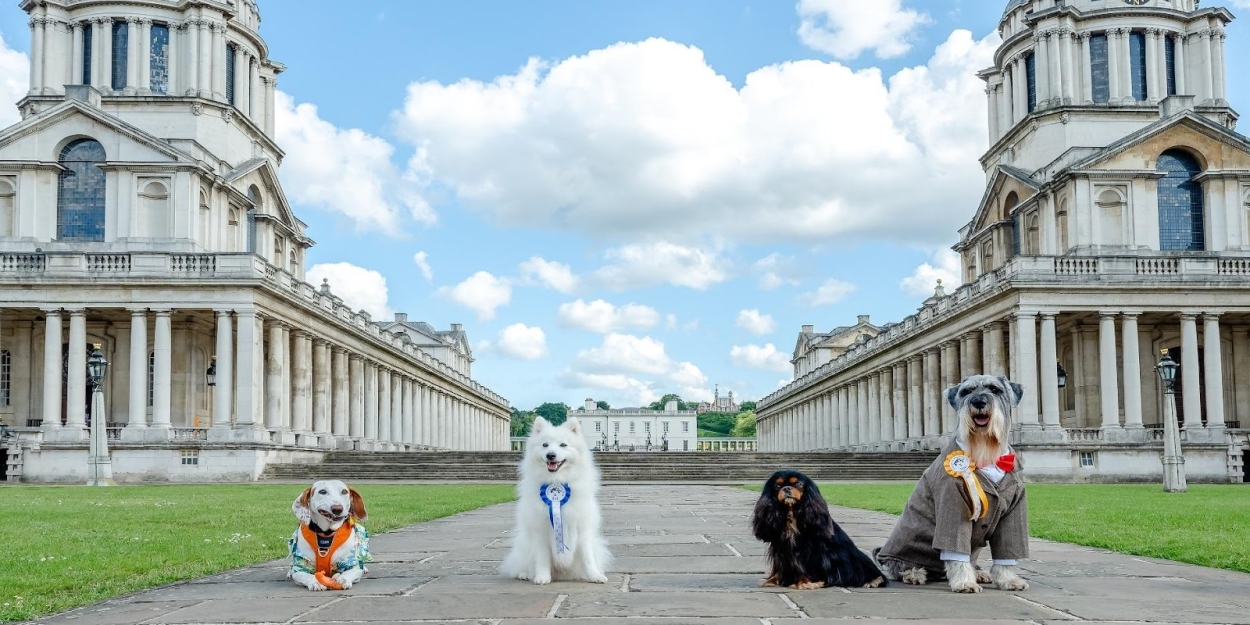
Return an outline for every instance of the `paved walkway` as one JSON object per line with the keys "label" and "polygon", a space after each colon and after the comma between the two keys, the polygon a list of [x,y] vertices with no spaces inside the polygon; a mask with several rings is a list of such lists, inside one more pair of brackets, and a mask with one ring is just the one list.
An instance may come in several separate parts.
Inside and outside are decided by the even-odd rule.
{"label": "paved walkway", "polygon": [[[1033,542],[1033,559],[1022,563],[1033,589],[1017,594],[988,589],[980,595],[955,595],[940,585],[862,590],[831,589],[781,592],[756,586],[764,567],[763,546],[749,535],[748,518],[755,494],[727,487],[657,486],[606,487],[604,498],[606,529],[617,560],[607,585],[561,582],[542,587],[498,576],[495,570],[509,544],[512,505],[495,506],[373,537],[371,545],[376,559],[369,575],[350,591],[311,593],[285,580],[283,563],[273,562],[102,603],[41,621],[68,624],[366,623],[445,622],[536,624],[556,619],[589,625],[702,623],[708,625],[765,625],[804,622],[809,625],[854,618],[913,620],[1055,622],[1063,620],[1250,623],[1250,576],[1042,541]],[[836,508],[835,517],[863,549],[880,546],[894,522],[890,515]]]}

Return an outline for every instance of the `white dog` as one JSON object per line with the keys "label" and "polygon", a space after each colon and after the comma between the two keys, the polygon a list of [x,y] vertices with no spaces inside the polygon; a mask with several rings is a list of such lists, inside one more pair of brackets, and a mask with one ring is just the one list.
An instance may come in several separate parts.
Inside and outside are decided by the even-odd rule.
{"label": "white dog", "polygon": [[368,533],[360,523],[368,519],[364,503],[360,495],[340,480],[317,481],[298,496],[291,508],[301,523],[288,542],[292,564],[287,576],[296,583],[314,591],[330,589],[350,589],[367,571],[365,564],[371,560],[368,544]]}
{"label": "white dog", "polygon": [[589,449],[583,439],[578,420],[573,417],[557,428],[539,416],[534,422],[519,469],[521,478],[518,487],[517,520],[513,547],[501,567],[501,574],[544,585],[555,579],[582,579],[597,583],[606,583],[606,570],[612,557],[601,534],[601,519],[597,496],[599,476]]}

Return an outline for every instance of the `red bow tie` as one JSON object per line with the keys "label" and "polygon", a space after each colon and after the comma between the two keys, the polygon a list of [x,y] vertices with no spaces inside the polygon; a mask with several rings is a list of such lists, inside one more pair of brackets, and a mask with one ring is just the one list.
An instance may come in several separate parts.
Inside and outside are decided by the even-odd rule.
{"label": "red bow tie", "polygon": [[996,461],[996,466],[1003,471],[1009,473],[1014,469],[1015,463],[1015,454],[1007,454],[999,457]]}

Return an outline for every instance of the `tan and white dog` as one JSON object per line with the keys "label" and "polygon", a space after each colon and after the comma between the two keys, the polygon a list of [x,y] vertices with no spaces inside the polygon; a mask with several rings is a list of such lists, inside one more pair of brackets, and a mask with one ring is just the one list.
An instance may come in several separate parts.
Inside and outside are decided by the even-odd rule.
{"label": "tan and white dog", "polygon": [[365,505],[361,495],[340,480],[316,481],[300,494],[293,503],[292,509],[300,523],[289,541],[291,564],[287,577],[310,590],[349,589],[367,572],[365,564],[371,560],[368,544],[368,533],[360,523],[368,519]]}

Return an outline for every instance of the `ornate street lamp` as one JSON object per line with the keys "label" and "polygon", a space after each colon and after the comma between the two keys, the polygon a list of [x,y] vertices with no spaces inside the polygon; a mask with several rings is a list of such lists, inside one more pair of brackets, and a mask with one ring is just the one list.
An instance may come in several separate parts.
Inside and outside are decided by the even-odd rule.
{"label": "ornate street lamp", "polygon": [[1166,350],[1161,350],[1162,356],[1156,368],[1164,387],[1165,398],[1164,449],[1163,465],[1164,471],[1164,492],[1187,492],[1187,487],[1175,400],[1175,384],[1180,366]]}
{"label": "ornate street lamp", "polygon": [[1061,363],[1057,361],[1056,365],[1057,369],[1057,384],[1059,388],[1065,388],[1067,381],[1067,375]]}
{"label": "ornate street lamp", "polygon": [[206,376],[207,386],[212,387],[216,387],[216,376],[217,372],[216,363],[216,357],[214,354],[211,358],[210,365],[206,372]]}
{"label": "ornate street lamp", "polygon": [[107,427],[102,388],[103,383],[107,375],[109,364],[101,350],[101,344],[93,344],[92,353],[87,357],[86,373],[92,389],[88,482],[88,486],[106,486],[113,485],[110,456],[107,443]]}

